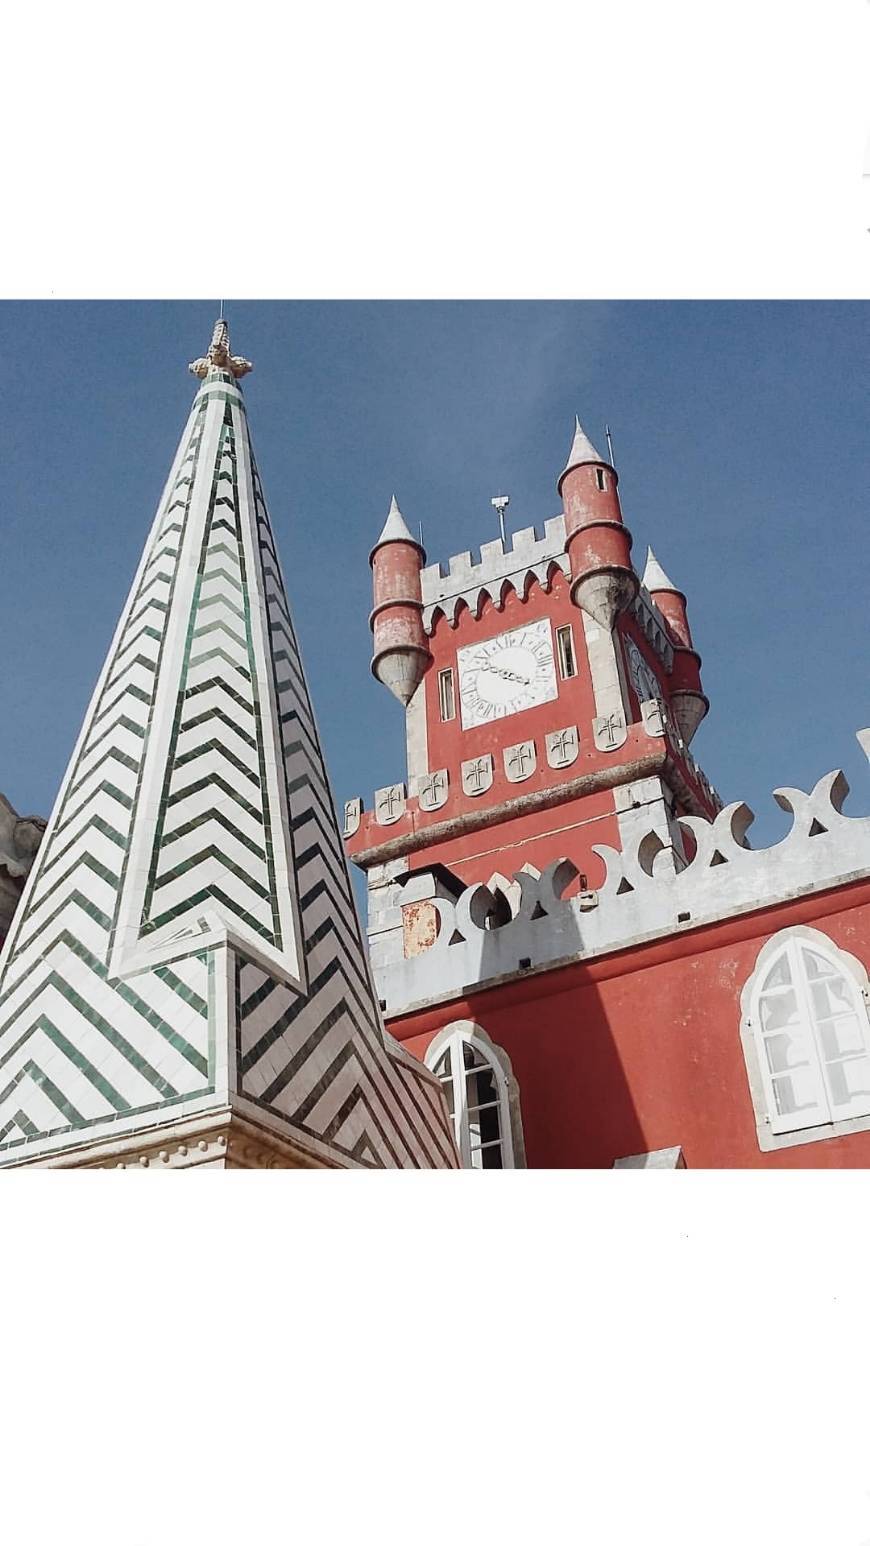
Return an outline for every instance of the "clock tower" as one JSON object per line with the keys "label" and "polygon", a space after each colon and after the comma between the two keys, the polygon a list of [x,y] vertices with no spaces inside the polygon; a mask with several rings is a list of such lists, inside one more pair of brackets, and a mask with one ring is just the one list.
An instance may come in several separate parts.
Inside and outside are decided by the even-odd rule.
{"label": "clock tower", "polygon": [[[378,789],[370,810],[357,798],[345,805],[345,833],[350,854],[368,874],[373,924],[386,886],[394,900],[462,890],[480,880],[502,890],[522,868],[539,872],[567,852],[577,869],[573,890],[594,888],[604,872],[595,844],[620,848],[639,826],[656,831],[679,867],[686,859],[683,815],[714,816],[720,802],[688,749],[707,707],[686,612],[686,601],[650,551],[642,579],[629,558],[632,542],[621,512],[617,470],[596,451],[578,420],[566,466],[558,482],[563,512],[534,527],[451,558],[449,566],[429,565],[394,500],[371,556],[374,584],[372,672],[406,705],[407,778]],[[434,911],[417,908],[402,948],[419,947],[419,929],[434,925]],[[386,942],[369,933],[375,957]]]}
{"label": "clock tower", "polygon": [[509,544],[498,539],[433,566],[409,531],[395,498],[371,557],[374,579],[372,673],[402,701],[406,712],[407,777],[377,790],[369,810],[359,798],[344,807],[348,853],[368,875],[370,915],[369,937],[374,966],[427,949],[438,931],[438,896],[456,897],[482,881],[498,905],[506,905],[523,872],[537,875],[568,855],[575,872],[562,895],[593,892],[604,877],[597,845],[620,849],[639,831],[654,831],[679,869],[689,857],[681,815],[713,817],[721,805],[688,746],[707,708],[683,597],[650,551],[642,578],[631,563],[631,534],[623,521],[616,470],[596,449],[577,420],[567,463],[557,483],[564,509],[537,527],[516,532]]}

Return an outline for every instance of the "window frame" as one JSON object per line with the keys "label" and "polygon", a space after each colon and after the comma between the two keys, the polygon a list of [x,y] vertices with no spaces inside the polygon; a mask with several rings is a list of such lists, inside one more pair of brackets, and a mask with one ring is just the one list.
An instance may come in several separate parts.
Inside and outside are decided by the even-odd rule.
{"label": "window frame", "polygon": [[[822,931],[808,926],[800,925],[778,931],[761,947],[752,972],[742,988],[740,1035],[756,1123],[757,1140],[761,1151],[767,1152],[870,1130],[870,1113],[818,1121],[805,1126],[773,1132],[769,1077],[763,1063],[764,1054],[757,1006],[763,983],[778,957],[790,946],[806,945],[820,954],[854,986],[857,1012],[867,1019],[860,1024],[866,1045],[870,1053],[870,979],[864,965]],[[817,1042],[816,1018],[812,1015],[811,1032]],[[827,1083],[822,1072],[822,1081],[827,1099]]]}
{"label": "window frame", "polygon": [[467,1080],[462,1049],[467,1043],[481,1056],[492,1071],[497,1089],[502,1162],[501,1169],[522,1168],[526,1164],[519,1108],[519,1092],[507,1053],[495,1044],[481,1026],[469,1019],[448,1023],[430,1042],[424,1057],[425,1066],[433,1073],[445,1050],[450,1049],[454,1110],[452,1118],[456,1143],[462,1169],[482,1169],[471,1164],[470,1134],[465,1096]]}
{"label": "window frame", "polygon": [[[558,625],[555,630],[556,642],[556,653],[559,669],[560,679],[564,681],[576,678],[578,674],[576,649],[574,643],[572,625],[568,624]],[[562,638],[567,636],[572,668],[570,672],[564,670],[564,655],[562,645]]]}
{"label": "window frame", "polygon": [[[456,696],[454,674],[452,666],[438,670],[438,704],[441,723],[448,723],[456,718]],[[444,710],[445,698],[443,687],[445,679],[449,690],[450,712],[445,714]]]}

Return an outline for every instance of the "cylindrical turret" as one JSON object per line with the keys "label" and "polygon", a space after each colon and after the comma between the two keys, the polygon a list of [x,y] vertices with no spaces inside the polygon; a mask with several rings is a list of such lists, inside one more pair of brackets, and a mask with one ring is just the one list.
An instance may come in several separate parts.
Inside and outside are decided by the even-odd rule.
{"label": "cylindrical turret", "polygon": [[422,599],[420,575],[426,556],[422,547],[412,536],[393,496],[386,523],[369,557],[373,572],[374,607],[370,617],[374,648],[371,670],[374,674],[406,707],[432,659],[422,621]]}
{"label": "cylindrical turret", "polygon": [[578,418],[571,450],[558,484],[564,507],[567,550],[571,565],[572,599],[600,625],[611,630],[619,613],[629,606],[638,590],[638,579],[631,562],[631,534],[623,522],[617,488],[618,478],[612,466],[600,456],[584,432]]}
{"label": "cylindrical turret", "polygon": [[683,739],[688,746],[709,708],[709,702],[702,690],[700,671],[701,657],[694,648],[687,615],[686,596],[673,585],[649,547],[643,582],[666,622],[674,649],[670,697],[675,718]]}

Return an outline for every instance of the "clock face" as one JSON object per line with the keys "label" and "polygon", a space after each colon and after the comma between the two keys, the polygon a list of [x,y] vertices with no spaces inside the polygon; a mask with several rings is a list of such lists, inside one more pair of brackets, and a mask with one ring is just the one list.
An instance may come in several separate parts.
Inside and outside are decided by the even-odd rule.
{"label": "clock face", "polygon": [[661,697],[661,689],[657,677],[649,666],[633,641],[629,639],[626,643],[626,648],[630,677],[639,702]]}
{"label": "clock face", "polygon": [[458,650],[457,657],[462,723],[465,730],[555,699],[558,692],[556,678],[551,627],[548,619],[542,619],[481,643]]}

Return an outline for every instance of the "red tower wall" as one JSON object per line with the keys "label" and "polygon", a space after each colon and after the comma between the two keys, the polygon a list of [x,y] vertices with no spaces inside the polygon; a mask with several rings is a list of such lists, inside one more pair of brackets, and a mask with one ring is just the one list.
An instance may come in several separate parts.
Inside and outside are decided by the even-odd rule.
{"label": "red tower wall", "polygon": [[[536,739],[542,748],[544,735],[557,725],[575,723],[588,728],[595,711],[589,672],[582,669],[585,655],[582,618],[571,602],[568,582],[555,565],[551,575],[551,590],[545,591],[534,577],[524,598],[508,585],[501,610],[485,599],[478,617],[463,605],[454,628],[440,614],[429,643],[434,662],[425,684],[427,721],[429,728],[429,764],[432,769],[445,766],[458,771],[460,762],[492,750],[496,755],[496,780],[501,780],[486,797],[488,804],[496,803],[499,797],[518,791],[504,776],[500,751],[522,739]],[[579,673],[572,678],[558,681],[558,699],[464,731],[457,688],[456,718],[446,722],[440,721],[437,672],[450,666],[457,671],[457,652],[466,646],[479,644],[541,618],[549,618],[553,629],[571,625]],[[520,787],[524,789],[563,780],[539,756],[537,772]]]}
{"label": "red tower wall", "polygon": [[378,654],[389,647],[412,645],[425,650],[428,646],[420,617],[420,551],[410,543],[392,541],[377,547],[372,556],[374,653]]}
{"label": "red tower wall", "polygon": [[553,807],[528,813],[438,842],[414,852],[412,868],[419,869],[437,863],[443,864],[457,875],[465,885],[488,881],[496,870],[510,879],[528,861],[541,871],[555,859],[569,856],[582,874],[563,894],[569,897],[579,890],[600,885],[604,878],[604,864],[592,850],[593,843],[619,847],[619,834],[612,789],[605,789]]}
{"label": "red tower wall", "polygon": [[675,641],[689,649],[694,648],[687,614],[686,601],[682,594],[674,590],[663,590],[650,592],[655,602],[666,621]]}
{"label": "red tower wall", "polygon": [[[613,470],[602,463],[582,463],[564,473],[558,483],[563,502],[566,534],[569,543],[576,532],[582,527],[601,522],[622,523],[623,518],[618,493],[618,480]],[[605,489],[598,487],[598,472],[604,473]]]}

